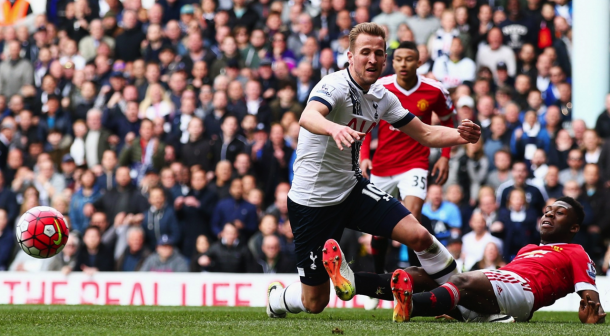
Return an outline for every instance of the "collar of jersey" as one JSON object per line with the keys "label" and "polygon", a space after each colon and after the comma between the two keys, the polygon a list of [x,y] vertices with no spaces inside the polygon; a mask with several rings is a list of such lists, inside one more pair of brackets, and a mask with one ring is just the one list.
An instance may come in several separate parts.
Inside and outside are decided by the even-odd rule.
{"label": "collar of jersey", "polygon": [[546,246],[561,245],[565,245],[569,243],[558,243],[542,244],[542,243],[538,245],[540,246]]}
{"label": "collar of jersey", "polygon": [[417,75],[417,83],[412,89],[408,90],[406,90],[400,86],[397,82],[397,77],[395,74],[394,79],[394,83],[396,88],[402,93],[408,96],[415,92],[420,86],[422,81],[420,75]]}
{"label": "collar of jersey", "polygon": [[350,73],[349,68],[346,68],[346,71],[348,75],[351,82],[360,90],[364,93],[368,93],[368,91],[365,91],[353,78]]}

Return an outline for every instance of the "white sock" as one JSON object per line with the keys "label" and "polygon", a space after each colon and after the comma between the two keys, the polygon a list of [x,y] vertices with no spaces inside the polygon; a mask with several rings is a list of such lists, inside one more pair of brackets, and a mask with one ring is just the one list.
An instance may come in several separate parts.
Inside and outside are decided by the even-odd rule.
{"label": "white sock", "polygon": [[282,314],[288,312],[293,314],[297,314],[301,312],[306,310],[302,302],[302,287],[300,283],[295,283],[290,285],[284,289],[280,290],[276,290],[272,292],[269,298],[272,310],[277,314]]}
{"label": "white sock", "polygon": [[433,236],[432,237],[433,243],[423,251],[415,252],[422,265],[422,268],[439,284],[445,284],[452,275],[460,273],[458,268],[456,266],[455,260],[448,250]]}

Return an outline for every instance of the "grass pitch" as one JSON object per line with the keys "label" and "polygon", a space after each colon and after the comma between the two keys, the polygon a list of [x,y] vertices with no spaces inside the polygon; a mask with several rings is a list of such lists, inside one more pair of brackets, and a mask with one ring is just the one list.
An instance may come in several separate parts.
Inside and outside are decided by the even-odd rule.
{"label": "grass pitch", "polygon": [[391,321],[391,310],[366,311],[361,309],[329,309],[318,315],[299,314],[290,316],[285,319],[270,319],[266,316],[264,308],[194,307],[138,307],[104,306],[15,306],[1,305],[0,310],[0,335],[45,335],[50,333],[54,335],[180,335],[212,334],[217,335],[331,335],[335,334],[352,335],[386,335],[395,334],[424,335],[571,335],[610,335],[610,323],[603,325],[582,325],[579,321],[576,313],[537,312],[530,323],[494,324],[461,323],[418,318],[407,324],[396,324]]}

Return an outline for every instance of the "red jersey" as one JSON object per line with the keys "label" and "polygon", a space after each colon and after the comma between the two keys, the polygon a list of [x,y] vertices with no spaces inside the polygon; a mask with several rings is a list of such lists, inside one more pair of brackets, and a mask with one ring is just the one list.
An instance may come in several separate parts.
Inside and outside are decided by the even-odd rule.
{"label": "red jersey", "polygon": [[556,300],[565,296],[570,293],[586,290],[597,291],[595,284],[595,266],[580,244],[562,244],[536,245],[530,244],[521,249],[513,261],[499,269],[514,272],[527,280],[531,287],[535,300],[532,313],[542,307],[552,305]]}
{"label": "red jersey", "polygon": [[[428,170],[430,149],[424,146],[385,121],[380,121],[378,133],[378,146],[373,159],[372,175],[381,176],[390,176],[400,174],[416,168]],[[441,120],[442,125],[454,128],[453,121],[454,107],[449,95],[440,82],[420,76],[415,87],[408,91],[399,86],[396,80],[396,75],[391,75],[378,80],[384,87],[397,96],[403,107],[427,124],[431,124],[432,112],[436,113]],[[366,136],[362,144],[360,156],[361,160],[370,158],[370,150],[371,136]],[[444,148],[442,155],[449,158],[450,148]]]}

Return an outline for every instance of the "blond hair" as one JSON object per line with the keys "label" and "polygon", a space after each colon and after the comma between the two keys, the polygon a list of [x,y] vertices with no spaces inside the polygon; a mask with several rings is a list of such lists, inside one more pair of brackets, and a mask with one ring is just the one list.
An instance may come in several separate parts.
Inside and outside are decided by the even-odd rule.
{"label": "blond hair", "polygon": [[369,22],[365,22],[359,24],[352,28],[349,34],[349,50],[353,52],[356,39],[360,34],[364,34],[381,37],[385,42],[386,34],[383,28],[379,25],[375,23]]}

